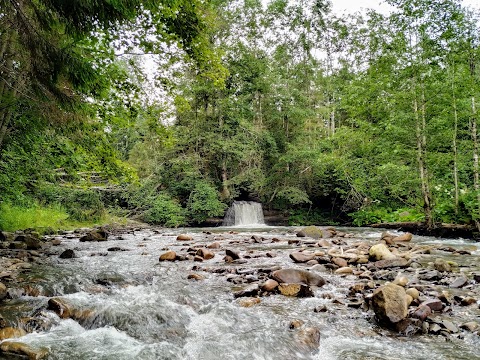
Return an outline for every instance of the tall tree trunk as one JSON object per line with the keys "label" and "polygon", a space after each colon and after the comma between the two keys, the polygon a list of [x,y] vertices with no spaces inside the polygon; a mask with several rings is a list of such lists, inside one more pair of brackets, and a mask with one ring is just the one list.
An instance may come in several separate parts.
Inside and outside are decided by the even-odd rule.
{"label": "tall tree trunk", "polygon": [[[458,149],[457,145],[458,127],[458,118],[457,101],[455,93],[454,78],[452,80],[452,92],[453,102],[454,120],[454,124],[453,143],[452,143],[454,159],[453,160],[453,165],[454,195],[455,209],[454,209],[456,218],[458,216],[459,206],[459,194],[458,171]],[[454,72],[453,76],[456,74]]]}
{"label": "tall tree trunk", "polygon": [[[472,118],[471,127],[472,135],[471,133],[473,144],[473,167],[474,185],[474,189],[476,194],[477,202],[477,209],[480,214],[480,193],[479,188],[480,190],[479,179],[479,158],[478,153],[479,147],[478,143],[477,126],[477,118],[476,101],[475,96],[472,96],[471,100]],[[478,230],[480,231],[480,223],[479,219],[476,219],[475,222]]]}

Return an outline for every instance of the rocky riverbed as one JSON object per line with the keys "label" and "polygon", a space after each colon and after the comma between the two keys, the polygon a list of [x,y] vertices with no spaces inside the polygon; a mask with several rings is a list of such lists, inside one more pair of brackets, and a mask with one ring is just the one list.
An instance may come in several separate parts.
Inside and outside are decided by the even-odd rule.
{"label": "rocky riverbed", "polygon": [[0,240],[0,315],[0,357],[16,356],[32,359],[134,359],[293,359],[424,359],[427,355],[436,359],[480,359],[480,251],[477,243],[460,239],[446,240],[366,229],[337,229],[329,227],[244,229],[189,229],[177,230],[127,227],[69,232],[41,237],[34,233],[2,234]]}

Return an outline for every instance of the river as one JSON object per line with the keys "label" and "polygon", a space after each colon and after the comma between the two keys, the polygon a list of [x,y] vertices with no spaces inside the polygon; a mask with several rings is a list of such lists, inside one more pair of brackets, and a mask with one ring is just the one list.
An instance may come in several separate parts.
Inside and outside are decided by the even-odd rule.
{"label": "river", "polygon": [[[314,290],[314,298],[294,298],[278,295],[262,297],[260,303],[251,307],[241,307],[232,293],[259,279],[264,269],[295,267],[305,268],[304,264],[294,264],[287,254],[300,246],[292,242],[297,238],[293,228],[266,227],[255,229],[224,228],[206,229],[143,229],[113,236],[104,242],[80,242],[74,233],[66,234],[60,246],[53,248],[55,255],[66,249],[74,249],[77,258],[63,260],[52,254],[49,264],[36,265],[23,279],[40,290],[40,296],[23,296],[9,302],[7,317],[31,315],[42,316],[54,325],[47,330],[30,333],[18,340],[37,348],[48,348],[48,359],[112,359],[196,359],[200,360],[235,359],[323,359],[355,359],[359,360],[388,359],[480,359],[480,335],[462,331],[459,336],[424,335],[402,336],[381,328],[374,322],[372,312],[345,306],[349,287],[359,281],[355,275],[339,276],[325,270],[321,274],[329,283]],[[463,239],[443,239],[415,236],[412,242],[420,244],[439,244],[459,248],[468,248],[472,255],[441,255],[458,262],[461,271],[479,271],[479,244]],[[190,246],[205,246],[214,242],[221,244],[213,259],[201,262],[185,261],[159,262],[159,255],[167,250],[185,253]],[[48,299],[58,295],[79,309],[87,309],[95,315],[82,322],[59,318],[54,312],[46,310]],[[321,329],[320,348],[312,350],[298,341],[298,331],[288,329],[291,320],[300,320],[307,325]],[[374,243],[381,237],[381,230],[345,228],[341,230],[353,235],[346,243],[360,240]],[[468,307],[453,307],[453,314],[457,323],[474,320],[480,322],[478,304]],[[226,264],[223,258],[226,248],[238,250],[246,262]],[[192,234],[194,241],[177,241],[176,236],[180,233]],[[194,272],[205,278],[199,281],[186,278]],[[246,283],[234,283],[239,274]],[[479,295],[478,286],[467,291]],[[250,240],[253,235],[264,238],[259,241]],[[316,307],[327,311],[314,312]]]}

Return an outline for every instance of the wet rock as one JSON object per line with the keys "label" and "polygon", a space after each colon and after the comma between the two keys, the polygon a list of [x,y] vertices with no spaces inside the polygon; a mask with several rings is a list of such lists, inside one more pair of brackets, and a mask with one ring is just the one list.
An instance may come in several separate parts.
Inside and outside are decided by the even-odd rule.
{"label": "wet rock", "polygon": [[311,286],[323,286],[326,282],[324,278],[318,275],[308,271],[299,269],[282,269],[273,272],[272,275],[273,279],[280,283],[294,283],[303,284]]}
{"label": "wet rock", "polygon": [[291,253],[289,256],[294,262],[299,263],[305,263],[315,258],[315,255],[311,253],[301,252],[293,252],[295,253]]}
{"label": "wet rock", "polygon": [[419,319],[423,321],[427,319],[426,318],[432,314],[432,310],[426,305],[421,305],[417,307],[412,315],[412,317]]}
{"label": "wet rock", "polygon": [[437,271],[444,272],[451,272],[451,270],[452,270],[450,265],[446,260],[439,258],[437,258],[434,263],[434,267]]}
{"label": "wet rock", "polygon": [[78,240],[81,242],[96,242],[107,241],[108,237],[108,236],[107,232],[101,229],[99,230],[95,230],[90,232],[83,236]]}
{"label": "wet rock", "polygon": [[75,250],[70,249],[66,249],[66,250],[62,252],[59,256],[59,258],[64,259],[69,259],[77,257],[74,251]]}
{"label": "wet rock", "polygon": [[46,358],[48,355],[48,350],[44,348],[39,349],[35,349],[29,345],[19,342],[15,342],[8,341],[0,343],[0,349],[2,353],[9,354],[15,354],[22,357],[26,357],[30,360],[38,360]]}
{"label": "wet rock", "polygon": [[220,248],[220,244],[217,242],[215,242],[210,244],[206,247],[209,249],[218,249]]}
{"label": "wet rock", "polygon": [[320,342],[320,330],[316,327],[304,327],[306,328],[299,329],[296,335],[297,340],[300,345],[305,347],[312,351],[319,348]]}
{"label": "wet rock", "polygon": [[59,298],[51,298],[50,300],[49,298],[47,309],[50,310],[54,311],[59,317],[63,319],[69,318],[73,315],[73,310],[70,304],[63,299]]}
{"label": "wet rock", "polygon": [[261,289],[264,291],[270,292],[275,291],[279,284],[278,282],[272,279],[267,279],[263,285],[262,285]]}
{"label": "wet rock", "polygon": [[465,323],[460,326],[460,328],[464,329],[468,331],[472,332],[476,331],[479,327],[479,325],[478,323],[474,321],[470,321],[470,322]]}
{"label": "wet rock", "polygon": [[369,250],[369,254],[370,258],[371,258],[378,261],[379,260],[387,260],[396,259],[396,256],[392,254],[385,244],[379,244],[372,246]]}
{"label": "wet rock", "polygon": [[163,262],[164,261],[175,261],[177,257],[177,255],[175,251],[168,251],[160,255],[159,260],[159,261]]}
{"label": "wet rock", "polygon": [[257,296],[260,290],[259,285],[257,284],[253,284],[249,286],[242,290],[235,292],[234,295],[235,298],[244,297],[253,297]]}
{"label": "wet rock", "polygon": [[462,276],[457,278],[450,284],[450,288],[460,288],[466,285],[468,281],[468,279],[464,276]]}
{"label": "wet rock", "polygon": [[7,297],[8,293],[6,285],[0,282],[0,301],[5,299]]}
{"label": "wet rock", "polygon": [[196,255],[201,256],[204,260],[208,260],[213,258],[215,255],[213,252],[208,249],[204,248],[201,248],[197,250]]}
{"label": "wet rock", "polygon": [[395,242],[407,242],[412,240],[413,235],[411,233],[407,232],[407,233],[394,237],[393,240]]}
{"label": "wet rock", "polygon": [[26,331],[20,328],[6,327],[1,329],[0,330],[0,341],[7,339],[14,338],[18,338],[26,335]]}
{"label": "wet rock", "polygon": [[315,226],[309,226],[307,227],[306,227],[297,233],[297,237],[309,237],[315,239],[317,239],[322,238],[323,234],[321,229]]}
{"label": "wet rock", "polygon": [[176,239],[176,240],[181,241],[189,241],[193,240],[193,237],[189,235],[185,234],[179,234]]}
{"label": "wet rock", "polygon": [[281,283],[280,285],[279,283],[278,289],[281,294],[285,296],[300,297],[313,297],[313,291],[308,285],[296,283],[290,284],[285,283]]}
{"label": "wet rock", "polygon": [[226,256],[227,256],[231,258],[232,260],[236,260],[240,259],[240,257],[239,252],[231,249],[227,249],[225,250]]}
{"label": "wet rock", "polygon": [[389,327],[393,324],[397,323],[407,317],[408,311],[406,293],[403,287],[389,283],[374,291],[372,298],[372,306],[376,316],[381,324]]}
{"label": "wet rock", "polygon": [[238,302],[241,307],[251,307],[260,303],[261,301],[259,298],[255,297],[243,297],[245,298],[241,298]]}
{"label": "wet rock", "polygon": [[348,267],[342,267],[336,270],[335,269],[335,274],[342,275],[344,275],[353,274],[353,270],[352,268],[347,266]]}
{"label": "wet rock", "polygon": [[429,299],[427,300],[422,302],[421,305],[423,305],[428,306],[431,310],[436,311],[440,311],[442,310],[444,306],[440,299]]}
{"label": "wet rock", "polygon": [[199,274],[193,273],[194,274],[189,274],[187,277],[187,279],[190,279],[198,281],[206,279],[205,278],[205,277]]}

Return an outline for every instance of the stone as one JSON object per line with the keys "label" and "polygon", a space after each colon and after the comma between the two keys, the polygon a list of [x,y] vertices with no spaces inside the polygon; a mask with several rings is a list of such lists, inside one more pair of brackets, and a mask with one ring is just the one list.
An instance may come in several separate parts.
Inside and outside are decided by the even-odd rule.
{"label": "stone", "polygon": [[90,232],[83,236],[78,240],[81,242],[94,242],[107,241],[108,237],[108,235],[106,231],[99,229],[101,230],[95,230]]}
{"label": "stone", "polygon": [[424,301],[419,305],[424,305],[428,306],[431,310],[436,311],[440,311],[442,310],[444,306],[440,299],[429,299]]}
{"label": "stone", "polygon": [[3,353],[10,354],[16,354],[23,357],[26,356],[30,360],[38,360],[46,358],[48,355],[48,350],[45,348],[35,349],[28,345],[20,342],[15,342],[7,341],[0,344],[0,349]]}
{"label": "stone", "polygon": [[347,260],[344,259],[339,257],[334,257],[333,259],[332,257],[332,262],[341,268],[349,266]]}
{"label": "stone", "polygon": [[251,307],[260,303],[261,301],[259,298],[255,297],[244,297],[246,298],[241,298],[238,303],[242,307]]}
{"label": "stone", "polygon": [[406,292],[403,287],[391,283],[383,286],[374,291],[372,298],[372,306],[377,318],[382,325],[390,326],[406,318],[408,312]]}
{"label": "stone", "polygon": [[461,276],[457,278],[450,284],[449,288],[460,288],[466,285],[468,281],[468,280],[465,276]]}
{"label": "stone", "polygon": [[439,324],[434,323],[430,325],[429,329],[429,333],[433,333],[435,334],[439,333],[442,329]]}
{"label": "stone", "polygon": [[400,333],[409,336],[413,335],[421,331],[421,327],[422,323],[419,319],[411,318],[406,318],[402,320],[395,324],[395,330]]}
{"label": "stone", "polygon": [[8,293],[6,285],[0,282],[0,301],[5,299],[7,297]]}
{"label": "stone", "polygon": [[397,267],[405,268],[409,265],[409,261],[407,259],[403,258],[393,258],[391,259],[387,259],[376,261],[372,264],[372,266],[378,269],[383,269]]}
{"label": "stone", "polygon": [[209,249],[218,249],[220,248],[220,244],[217,242],[215,242],[210,244],[206,247]]}
{"label": "stone", "polygon": [[51,244],[54,246],[58,246],[61,245],[62,241],[61,239],[57,238],[51,240]]}
{"label": "stone", "polygon": [[278,289],[281,294],[285,296],[300,297],[313,297],[313,292],[312,290],[308,285],[296,283],[290,284],[283,283],[279,284]]}
{"label": "stone", "polygon": [[474,298],[470,296],[466,296],[461,299],[461,305],[463,306],[467,306],[478,303],[476,302],[478,301]]}
{"label": "stone", "polygon": [[175,251],[168,251],[160,255],[159,260],[160,262],[167,261],[175,261],[177,257],[177,255]]}
{"label": "stone", "polygon": [[272,279],[269,279],[265,281],[265,282],[261,287],[262,290],[265,291],[270,292],[275,291],[279,284],[278,282]]}
{"label": "stone", "polygon": [[257,296],[260,290],[259,285],[257,284],[252,284],[245,288],[245,289],[235,292],[234,295],[235,298],[244,297],[253,297]]}
{"label": "stone", "polygon": [[451,333],[457,333],[459,331],[457,327],[450,321],[446,319],[443,319],[442,321],[442,325]]}
{"label": "stone", "polygon": [[293,252],[295,253],[291,253],[289,256],[294,262],[299,263],[305,263],[311,260],[315,259],[315,255],[311,253],[301,252]]}
{"label": "stone", "polygon": [[317,239],[322,238],[323,234],[321,229],[315,226],[309,226],[304,228],[299,232],[297,233],[297,237],[309,237],[315,239]]}
{"label": "stone", "polygon": [[294,319],[296,320],[292,320],[289,325],[289,329],[291,329],[291,330],[299,328],[304,325],[304,322],[302,320]]}
{"label": "stone", "polygon": [[193,237],[189,235],[185,234],[179,234],[176,239],[176,240],[181,241],[189,241],[193,240]]}
{"label": "stone", "polygon": [[477,274],[473,274],[473,279],[475,282],[480,283],[480,274],[476,273]]}
{"label": "stone", "polygon": [[187,279],[190,279],[198,281],[206,279],[205,278],[205,277],[199,274],[193,273],[194,274],[189,274],[187,277]]}
{"label": "stone", "polygon": [[387,260],[396,259],[396,256],[392,254],[386,245],[382,244],[377,244],[372,246],[369,250],[369,254],[370,258],[371,258],[378,261],[379,260]]}
{"label": "stone", "polygon": [[394,281],[393,283],[400,286],[404,287],[408,284],[409,280],[407,277],[403,276],[397,276]]}
{"label": "stone", "polygon": [[449,263],[443,259],[439,258],[437,258],[434,263],[434,267],[437,271],[444,272],[451,272],[451,267]]}
{"label": "stone", "polygon": [[0,330],[0,341],[7,339],[14,338],[18,338],[26,335],[26,331],[20,328],[6,327],[1,329]]}
{"label": "stone", "polygon": [[62,252],[59,256],[59,258],[64,259],[69,259],[77,257],[74,251],[75,250],[70,249],[66,249],[66,250]]}
{"label": "stone", "polygon": [[336,270],[335,269],[335,274],[344,275],[353,274],[353,269],[351,267],[345,266],[347,267],[342,267]]}
{"label": "stone", "polygon": [[21,234],[23,235],[18,235],[15,239],[16,242],[26,243],[26,249],[29,250],[37,250],[42,248],[42,243],[39,237],[31,234]]}
{"label": "stone", "polygon": [[324,278],[318,275],[311,272],[305,270],[297,269],[289,268],[291,269],[283,269],[275,271],[271,274],[273,279],[280,283],[294,283],[303,284],[311,286],[323,286],[326,282]]}
{"label": "stone", "polygon": [[393,240],[395,242],[407,242],[412,240],[413,236],[411,233],[407,232],[407,233],[394,237]]}
{"label": "stone", "polygon": [[418,299],[420,295],[419,291],[415,288],[410,288],[406,290],[406,294],[411,296],[413,300],[414,300]]}
{"label": "stone", "polygon": [[460,328],[467,330],[471,332],[473,332],[479,328],[479,324],[478,323],[474,321],[470,321],[470,322],[465,323],[460,326]]}
{"label": "stone", "polygon": [[201,256],[204,260],[208,260],[213,258],[215,255],[213,252],[208,249],[204,248],[201,248],[197,250],[196,255]]}
{"label": "stone", "polygon": [[312,351],[318,349],[320,344],[320,332],[319,328],[315,327],[304,327],[306,328],[299,329],[296,335],[297,340],[300,345],[307,348]]}
{"label": "stone", "polygon": [[198,262],[202,262],[204,261],[203,257],[199,256],[200,255],[195,255],[193,259],[193,261]]}
{"label": "stone", "polygon": [[322,239],[317,243],[318,248],[319,247],[321,247],[330,248],[332,245],[328,240]]}
{"label": "stone", "polygon": [[64,300],[60,298],[52,298],[48,300],[48,305],[47,309],[54,311],[60,318],[65,319],[72,317],[73,311],[71,305]]}
{"label": "stone", "polygon": [[412,303],[413,302],[413,298],[409,295],[407,293],[406,298],[407,296],[407,307],[409,307]]}
{"label": "stone", "polygon": [[226,256],[228,256],[234,260],[236,260],[240,259],[240,257],[239,252],[231,249],[227,249],[225,250]]}
{"label": "stone", "polygon": [[415,310],[412,316],[413,317],[421,320],[422,321],[426,320],[426,318],[432,314],[432,310],[426,305],[419,305]]}
{"label": "stone", "polygon": [[228,256],[226,256],[222,259],[227,263],[231,263],[235,261],[232,257],[227,255]]}

